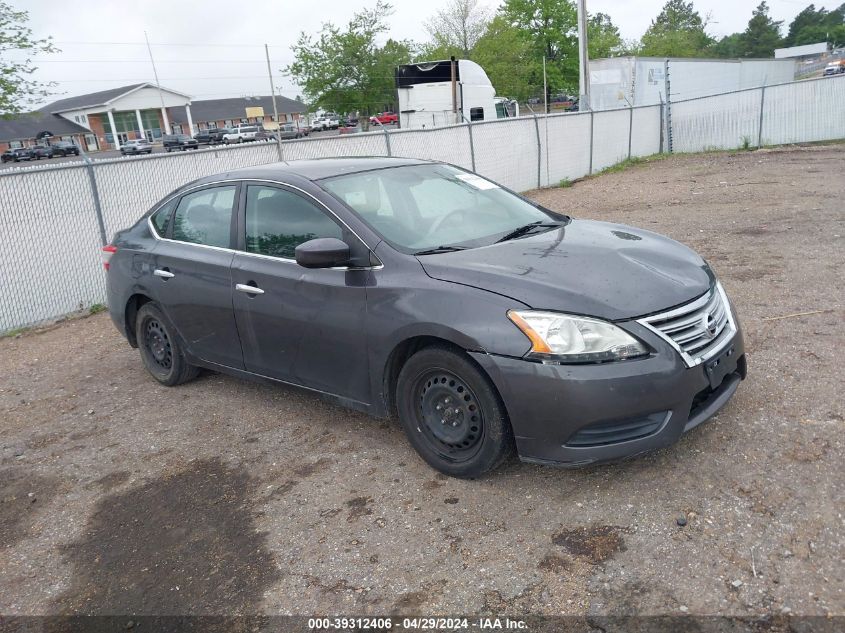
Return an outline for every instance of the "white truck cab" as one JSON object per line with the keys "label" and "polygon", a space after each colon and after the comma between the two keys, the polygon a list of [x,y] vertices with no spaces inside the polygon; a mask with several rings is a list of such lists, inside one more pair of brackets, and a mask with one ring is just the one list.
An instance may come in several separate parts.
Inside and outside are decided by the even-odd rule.
{"label": "white truck cab", "polygon": [[[444,60],[404,65],[397,67],[395,78],[398,95],[400,128],[413,129],[438,127],[471,121],[486,121],[519,115],[516,102],[496,97],[495,90],[483,68],[475,62],[462,60]],[[455,83],[457,112],[453,111],[452,63],[455,64]]]}

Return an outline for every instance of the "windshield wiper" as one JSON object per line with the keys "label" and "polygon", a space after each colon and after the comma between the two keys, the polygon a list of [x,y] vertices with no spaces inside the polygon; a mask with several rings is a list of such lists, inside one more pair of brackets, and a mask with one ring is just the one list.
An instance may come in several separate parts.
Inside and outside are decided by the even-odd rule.
{"label": "windshield wiper", "polygon": [[495,242],[498,243],[517,238],[527,234],[536,228],[552,228],[561,226],[563,222],[554,222],[536,221],[531,223],[521,226],[506,234]]}
{"label": "windshield wiper", "polygon": [[466,250],[467,247],[457,246],[442,245],[437,247],[423,250],[415,252],[414,255],[424,255],[444,253],[458,251],[462,250]]}

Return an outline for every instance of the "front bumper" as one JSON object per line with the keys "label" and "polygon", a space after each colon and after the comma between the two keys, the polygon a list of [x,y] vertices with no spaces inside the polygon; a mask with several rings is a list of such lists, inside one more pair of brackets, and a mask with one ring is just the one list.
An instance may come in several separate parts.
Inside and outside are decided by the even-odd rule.
{"label": "front bumper", "polygon": [[596,365],[553,365],[484,353],[471,354],[494,381],[509,415],[521,460],[574,467],[624,459],[673,444],[684,433],[715,415],[730,399],[746,372],[744,341],[741,328],[720,353],[719,382],[714,385],[704,364],[689,368],[669,344],[637,324],[631,324],[629,329],[656,351],[648,358]]}

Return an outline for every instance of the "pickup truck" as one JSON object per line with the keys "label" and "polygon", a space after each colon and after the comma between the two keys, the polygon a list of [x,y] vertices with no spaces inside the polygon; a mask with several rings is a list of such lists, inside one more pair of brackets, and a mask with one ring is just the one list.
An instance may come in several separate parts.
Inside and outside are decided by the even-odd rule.
{"label": "pickup truck", "polygon": [[227,128],[211,128],[211,129],[199,131],[194,137],[199,144],[204,144],[209,145],[223,143],[223,135],[231,131]]}
{"label": "pickup truck", "polygon": [[827,64],[824,70],[824,76],[828,76],[845,73],[845,60],[837,60]]}
{"label": "pickup truck", "polygon": [[379,123],[383,125],[394,124],[398,123],[398,114],[391,112],[384,112],[371,116],[369,120],[372,123]]}

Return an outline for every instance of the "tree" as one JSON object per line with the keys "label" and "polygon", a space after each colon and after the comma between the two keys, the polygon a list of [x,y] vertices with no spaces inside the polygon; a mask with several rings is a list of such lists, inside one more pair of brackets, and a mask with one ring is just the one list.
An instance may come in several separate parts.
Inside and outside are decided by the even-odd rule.
{"label": "tree", "polygon": [[[477,42],[472,52],[471,59],[481,65],[485,70],[498,95],[505,96],[522,101],[537,94],[542,88],[541,62],[533,54],[533,48],[522,32],[507,21],[503,16],[498,15],[489,23],[484,34]],[[539,75],[540,81],[536,83]]]}
{"label": "tree", "polygon": [[505,21],[518,30],[525,43],[529,46],[531,62],[520,71],[528,73],[530,83],[542,86],[542,60],[545,56],[547,73],[549,94],[559,90],[571,91],[578,83],[577,11],[571,0],[506,0],[500,10],[500,14]]}
{"label": "tree", "polygon": [[625,47],[618,28],[613,24],[609,15],[602,13],[597,13],[590,17],[588,23],[588,53],[590,59],[604,58],[621,54]]}
{"label": "tree", "polygon": [[741,33],[735,33],[724,37],[711,47],[711,51],[716,57],[728,59],[742,57],[744,54],[744,45],[743,38]]}
{"label": "tree", "polygon": [[845,4],[831,11],[821,8],[817,10],[814,5],[810,4],[795,17],[789,26],[787,35],[783,42],[783,46],[794,46],[822,42],[827,42],[836,47],[845,45]]}
{"label": "tree", "polygon": [[[0,2],[0,117],[10,118],[25,111],[29,110],[45,97],[49,96],[50,90],[55,84],[38,82],[30,78],[36,69],[28,55],[57,52],[50,38],[42,39],[34,39],[31,29],[27,25],[29,14],[25,11],[17,11],[4,2]],[[16,53],[19,59],[8,59],[8,52]]]}
{"label": "tree", "polygon": [[491,19],[490,11],[485,7],[479,5],[478,0],[450,0],[449,4],[425,23],[425,27],[431,37],[434,48],[457,53],[456,57],[469,58],[474,47],[484,34]]}
{"label": "tree", "polygon": [[284,69],[302,89],[310,107],[333,110],[341,113],[354,112],[372,113],[395,103],[394,69],[398,65],[412,60],[413,46],[408,42],[388,39],[383,46],[377,46],[377,37],[389,30],[384,20],[393,13],[391,4],[378,0],[373,8],[356,13],[343,30],[330,23],[324,24],[316,39],[302,31],[293,49],[294,61]]}
{"label": "tree", "polygon": [[780,27],[783,21],[774,21],[769,16],[769,8],[765,0],[763,0],[754,11],[746,29],[741,37],[742,42],[743,56],[748,57],[773,57],[774,49],[780,46],[782,39],[780,33]]}
{"label": "tree", "polygon": [[706,22],[694,8],[693,3],[680,0],[669,0],[664,6],[659,15],[652,22],[642,39],[641,55],[664,57],[685,57],[706,56],[713,41],[705,32]]}

